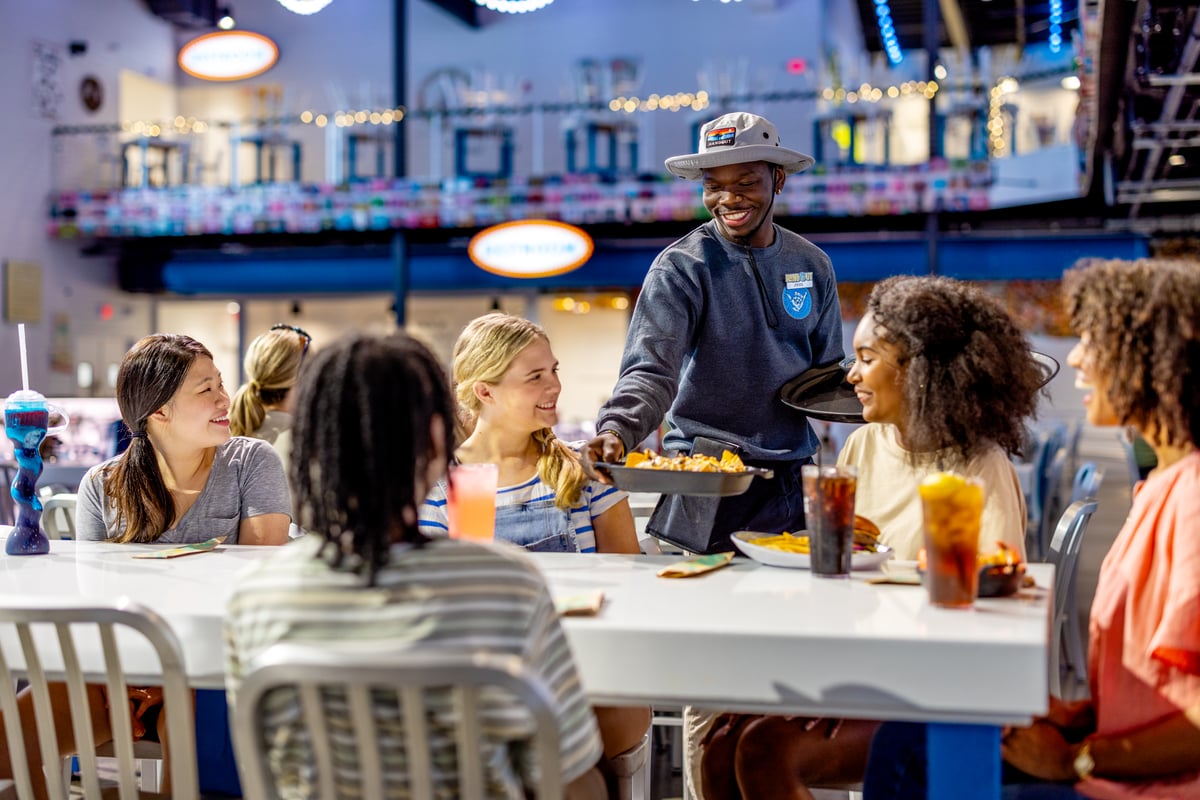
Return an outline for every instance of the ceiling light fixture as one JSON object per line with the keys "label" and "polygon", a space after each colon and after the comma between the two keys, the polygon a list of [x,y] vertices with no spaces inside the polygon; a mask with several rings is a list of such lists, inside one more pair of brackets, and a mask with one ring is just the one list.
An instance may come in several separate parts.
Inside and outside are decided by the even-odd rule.
{"label": "ceiling light fixture", "polygon": [[300,15],[309,15],[317,13],[329,5],[332,0],[277,0],[287,10]]}
{"label": "ceiling light fixture", "polygon": [[554,0],[475,0],[476,4],[492,10],[504,13],[516,14],[536,11],[551,4]]}

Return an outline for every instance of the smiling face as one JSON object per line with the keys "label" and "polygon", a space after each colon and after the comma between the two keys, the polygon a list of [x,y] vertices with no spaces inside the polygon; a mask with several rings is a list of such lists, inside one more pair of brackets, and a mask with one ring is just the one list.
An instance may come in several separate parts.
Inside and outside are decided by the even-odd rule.
{"label": "smiling face", "polygon": [[703,204],[716,221],[718,230],[725,238],[758,247],[767,247],[774,241],[774,231],[771,223],[773,194],[781,190],[785,179],[784,169],[761,161],[705,169],[702,176]]}
{"label": "smiling face", "polygon": [[558,422],[557,401],[561,391],[561,383],[558,377],[558,363],[547,340],[539,335],[515,357],[501,379],[487,387],[487,396],[484,400],[483,412],[494,419],[503,421],[506,426],[526,429],[531,433],[554,425]]}
{"label": "smiling face", "polygon": [[200,448],[216,446],[230,440],[229,419],[230,399],[222,381],[220,373],[210,358],[200,356],[194,360],[178,390],[168,403],[150,416],[149,421],[153,433],[170,441]]}
{"label": "smiling face", "polygon": [[902,435],[907,418],[907,409],[903,392],[903,369],[900,365],[903,354],[897,346],[881,338],[877,332],[881,330],[877,325],[869,312],[862,318],[855,331],[853,339],[856,360],[849,372],[847,378],[863,406],[863,417],[869,422],[896,424]]}
{"label": "smiling face", "polygon": [[1089,424],[1100,426],[1113,426],[1121,424],[1110,402],[1108,392],[1111,385],[1111,376],[1102,371],[1096,362],[1096,354],[1090,343],[1090,336],[1085,332],[1067,356],[1067,365],[1076,370],[1075,386],[1081,390],[1092,390],[1083,397],[1087,420]]}

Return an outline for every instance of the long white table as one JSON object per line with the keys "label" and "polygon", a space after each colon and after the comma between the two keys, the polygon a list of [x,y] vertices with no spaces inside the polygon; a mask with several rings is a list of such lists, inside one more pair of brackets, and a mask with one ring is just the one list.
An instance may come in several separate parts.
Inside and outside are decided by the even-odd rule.
{"label": "long white table", "polygon": [[[657,570],[676,558],[605,555],[534,554],[556,595],[601,589],[607,597],[599,616],[565,618],[565,626],[588,696],[597,702],[691,704],[722,709],[931,721],[931,797],[998,797],[998,726],[1025,723],[1046,710],[1050,590],[1029,591],[1014,599],[981,600],[971,612],[931,608],[921,587],[868,584],[861,574],[850,580],[816,580],[807,571],[770,568],[746,560],[697,578],[668,580],[655,577]],[[237,572],[250,562],[269,556],[272,548],[224,547],[214,552],[167,560],[132,559],[132,553],[152,546],[54,541],[49,556],[0,557],[0,603],[52,602],[57,598],[130,598],[161,613],[182,640],[190,683],[197,688],[222,687],[224,610]],[[1052,567],[1030,565],[1039,587],[1052,586]],[[135,672],[140,653],[133,649],[125,658]]]}

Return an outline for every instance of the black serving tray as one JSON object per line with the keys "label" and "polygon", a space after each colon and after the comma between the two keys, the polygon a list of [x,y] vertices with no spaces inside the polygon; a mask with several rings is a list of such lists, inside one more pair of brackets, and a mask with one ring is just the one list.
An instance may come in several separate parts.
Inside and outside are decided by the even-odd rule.
{"label": "black serving tray", "polygon": [[773,478],[773,470],[751,467],[739,472],[703,472],[630,467],[602,462],[592,462],[593,470],[607,473],[619,489],[630,492],[649,492],[667,494],[717,496],[730,496],[742,494],[747,490],[754,477]]}
{"label": "black serving tray", "polygon": [[[846,376],[854,361],[853,357],[842,361],[810,369],[787,382],[780,390],[780,400],[786,405],[814,419],[831,422],[861,424],[865,422],[862,416],[862,406],[852,387],[846,380]],[[1055,358],[1037,351],[1031,351],[1031,355],[1043,372],[1042,386],[1048,384],[1058,373],[1060,366]]]}

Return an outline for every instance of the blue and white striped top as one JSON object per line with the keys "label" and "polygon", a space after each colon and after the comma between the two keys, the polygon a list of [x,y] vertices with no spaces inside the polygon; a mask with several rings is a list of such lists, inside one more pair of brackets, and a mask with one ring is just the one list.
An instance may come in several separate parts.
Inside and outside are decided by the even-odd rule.
{"label": "blue and white striped top", "polygon": [[[589,481],[583,488],[578,502],[569,512],[570,525],[575,534],[579,552],[596,552],[596,546],[593,520],[627,498],[627,493],[597,481]],[[443,537],[448,535],[448,527],[446,505],[446,482],[444,478],[436,483],[419,510],[419,526],[422,533],[431,537]],[[501,487],[497,490],[496,508],[554,499],[555,489],[544,482],[535,474],[531,479],[515,486]]]}

